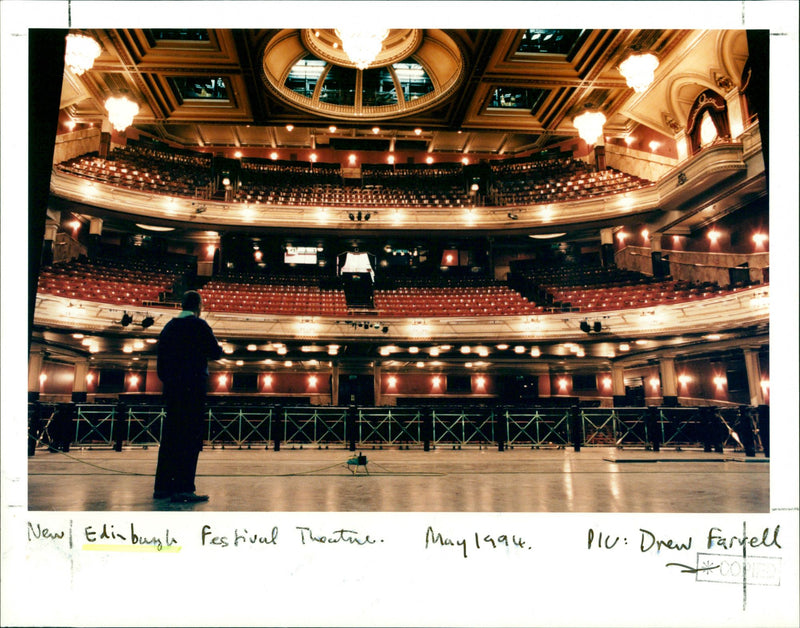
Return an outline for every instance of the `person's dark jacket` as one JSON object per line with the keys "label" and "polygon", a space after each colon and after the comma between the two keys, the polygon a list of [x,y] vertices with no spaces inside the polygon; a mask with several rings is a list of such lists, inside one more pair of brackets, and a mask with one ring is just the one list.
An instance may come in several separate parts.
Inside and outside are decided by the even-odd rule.
{"label": "person's dark jacket", "polygon": [[186,316],[172,319],[166,324],[159,337],[157,364],[157,373],[166,390],[173,387],[190,388],[205,388],[208,377],[207,361],[221,358],[222,351],[209,325],[203,320],[195,316]]}

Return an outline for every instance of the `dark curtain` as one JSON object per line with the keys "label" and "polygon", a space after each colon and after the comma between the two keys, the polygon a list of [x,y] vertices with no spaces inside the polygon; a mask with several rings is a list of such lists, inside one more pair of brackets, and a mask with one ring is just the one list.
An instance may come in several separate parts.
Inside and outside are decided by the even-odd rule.
{"label": "dark curtain", "polygon": [[692,155],[700,150],[701,143],[700,130],[703,114],[707,111],[716,129],[719,138],[730,138],[730,126],[728,118],[727,104],[724,97],[709,89],[699,95],[692,106],[687,120],[687,133],[691,141]]}
{"label": "dark curtain", "polygon": [[29,98],[28,161],[28,319],[28,345],[30,343],[37,286],[40,265],[55,139],[58,123],[61,89],[64,69],[65,41],[68,31],[64,29],[29,29],[28,94]]}

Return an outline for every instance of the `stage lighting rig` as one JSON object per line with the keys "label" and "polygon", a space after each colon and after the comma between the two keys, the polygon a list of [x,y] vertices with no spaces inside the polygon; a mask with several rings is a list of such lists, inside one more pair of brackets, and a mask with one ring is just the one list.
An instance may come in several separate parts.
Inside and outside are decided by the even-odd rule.
{"label": "stage lighting rig", "polygon": [[593,333],[601,333],[603,329],[602,328],[602,324],[599,320],[594,322],[590,325],[589,320],[584,320],[580,322],[580,330],[588,334]]}

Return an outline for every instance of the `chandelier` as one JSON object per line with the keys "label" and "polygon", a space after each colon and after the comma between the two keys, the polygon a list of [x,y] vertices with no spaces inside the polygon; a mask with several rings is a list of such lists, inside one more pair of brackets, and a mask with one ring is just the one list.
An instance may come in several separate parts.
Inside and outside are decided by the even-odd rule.
{"label": "chandelier", "polygon": [[109,115],[109,120],[115,130],[122,132],[132,124],[133,118],[139,111],[139,106],[134,102],[124,96],[113,96],[108,98],[105,103],[105,107]]}
{"label": "chandelier", "polygon": [[593,145],[602,134],[604,125],[606,121],[606,116],[602,113],[598,111],[586,111],[573,119],[574,126],[578,129],[579,135],[588,145]]}
{"label": "chandelier", "polygon": [[101,47],[93,38],[80,34],[71,34],[66,37],[66,45],[65,62],[76,75],[80,76],[86,71],[92,68],[94,61],[101,53]]}
{"label": "chandelier", "polygon": [[361,70],[367,69],[381,51],[383,42],[389,34],[389,29],[379,29],[373,30],[354,28],[345,28],[343,29],[335,29],[335,33],[342,42],[342,48],[354,65]]}
{"label": "chandelier", "polygon": [[644,92],[654,80],[654,71],[658,67],[659,63],[658,59],[651,53],[633,53],[619,66],[620,73],[624,76],[629,87],[633,88],[636,93]]}

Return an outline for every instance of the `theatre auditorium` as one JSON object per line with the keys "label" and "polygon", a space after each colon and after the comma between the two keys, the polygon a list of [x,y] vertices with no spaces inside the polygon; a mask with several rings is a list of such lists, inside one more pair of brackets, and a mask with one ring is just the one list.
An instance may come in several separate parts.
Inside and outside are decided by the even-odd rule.
{"label": "theatre auditorium", "polygon": [[[135,29],[31,30],[31,106],[35,115],[30,204],[28,411],[29,508],[47,510],[445,511],[588,512],[766,512],[769,508],[770,397],[769,36],[765,30],[395,28],[371,33],[331,29]],[[188,505],[153,501],[153,480],[165,413],[156,361],[160,330],[179,313],[187,289],[201,293],[202,313],[222,347],[222,358],[211,362],[196,486],[210,501]]]}

